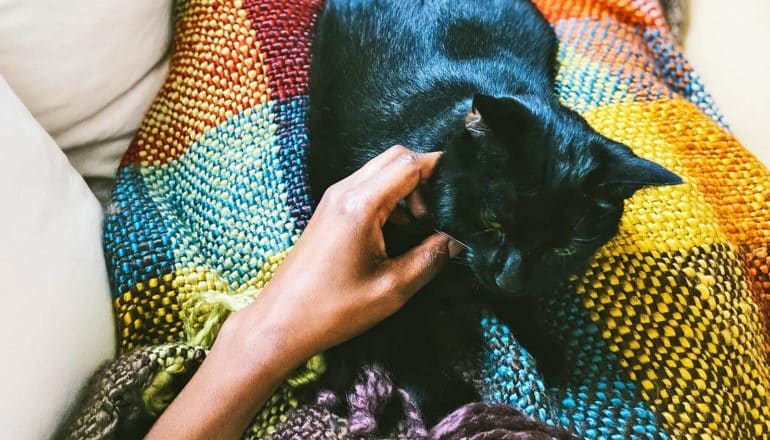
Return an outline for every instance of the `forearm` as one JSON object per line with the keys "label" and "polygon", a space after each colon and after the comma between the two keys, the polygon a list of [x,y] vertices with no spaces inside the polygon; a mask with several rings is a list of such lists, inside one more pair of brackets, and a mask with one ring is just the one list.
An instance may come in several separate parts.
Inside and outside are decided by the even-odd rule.
{"label": "forearm", "polygon": [[[188,383],[155,424],[147,438],[152,439],[239,439],[254,416],[298,363],[291,355],[281,351],[280,335],[271,329],[249,324],[251,310],[247,309],[227,320],[207,357]],[[253,319],[251,323],[260,322]]]}

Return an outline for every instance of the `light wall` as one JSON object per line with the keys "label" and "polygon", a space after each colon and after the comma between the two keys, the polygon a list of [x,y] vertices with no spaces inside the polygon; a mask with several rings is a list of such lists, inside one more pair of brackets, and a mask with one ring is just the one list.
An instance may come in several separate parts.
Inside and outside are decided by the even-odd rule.
{"label": "light wall", "polygon": [[718,106],[722,111],[739,140],[766,164],[770,166],[770,0],[689,0],[689,24],[684,43],[685,52],[697,71],[701,74],[707,88],[711,91]]}

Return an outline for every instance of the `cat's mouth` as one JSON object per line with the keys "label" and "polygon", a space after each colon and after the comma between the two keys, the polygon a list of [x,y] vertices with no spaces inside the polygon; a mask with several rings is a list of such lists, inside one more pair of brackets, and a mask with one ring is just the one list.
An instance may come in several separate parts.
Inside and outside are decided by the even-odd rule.
{"label": "cat's mouth", "polygon": [[474,260],[472,252],[468,252],[468,257],[467,261],[471,267],[477,281],[484,290],[498,294],[505,297],[516,298],[527,295],[527,290],[519,275],[511,272],[509,267],[507,272],[505,263],[492,266]]}
{"label": "cat's mouth", "polygon": [[537,279],[521,280],[510,283],[499,282],[502,274],[492,272],[480,273],[474,271],[475,278],[479,285],[483,290],[502,297],[512,299],[542,295],[554,290],[559,286],[560,282],[556,279],[551,279],[547,280]]}
{"label": "cat's mouth", "polygon": [[526,295],[524,265],[521,252],[512,248],[502,249],[479,253],[475,253],[471,248],[466,253],[466,261],[472,269],[476,278],[485,289],[507,297],[518,297]]}

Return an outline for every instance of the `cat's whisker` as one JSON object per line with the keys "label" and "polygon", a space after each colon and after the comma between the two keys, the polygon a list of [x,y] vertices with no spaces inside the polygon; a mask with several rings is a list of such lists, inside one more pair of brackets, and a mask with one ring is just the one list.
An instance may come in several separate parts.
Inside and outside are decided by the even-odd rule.
{"label": "cat's whisker", "polygon": [[463,247],[467,250],[471,250],[471,247],[448,234],[444,232],[437,229],[434,229],[434,231],[446,237],[451,239],[462,246]]}

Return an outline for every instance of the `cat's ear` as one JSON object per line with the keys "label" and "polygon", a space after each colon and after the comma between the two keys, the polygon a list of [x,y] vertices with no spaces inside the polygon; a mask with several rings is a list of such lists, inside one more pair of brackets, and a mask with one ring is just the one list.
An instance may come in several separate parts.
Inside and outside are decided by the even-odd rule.
{"label": "cat's ear", "polygon": [[496,98],[488,95],[480,94],[476,94],[473,99],[472,108],[470,112],[466,115],[465,122],[466,130],[474,136],[481,136],[491,132],[507,131],[515,128],[517,123],[526,121],[532,116],[523,104],[512,98]]}
{"label": "cat's ear", "polygon": [[675,185],[683,183],[681,177],[671,171],[656,163],[635,155],[627,146],[610,141],[602,142],[603,155],[603,163],[597,171],[599,175],[598,187],[604,195],[614,198],[627,198],[643,187]]}
{"label": "cat's ear", "polygon": [[465,128],[472,136],[477,137],[484,136],[489,131],[489,127],[483,119],[479,111],[475,107],[465,116]]}

